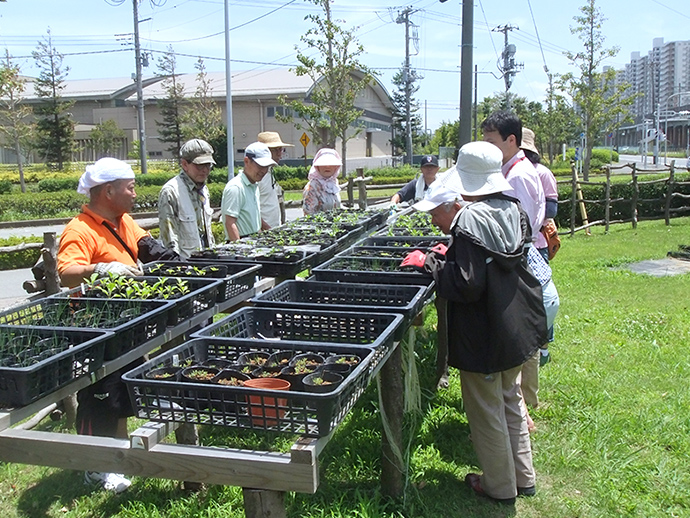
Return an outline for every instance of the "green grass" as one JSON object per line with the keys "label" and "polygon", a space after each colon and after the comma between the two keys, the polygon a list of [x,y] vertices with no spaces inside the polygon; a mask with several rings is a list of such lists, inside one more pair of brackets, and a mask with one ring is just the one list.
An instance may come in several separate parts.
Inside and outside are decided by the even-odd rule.
{"label": "green grass", "polygon": [[[416,351],[422,394],[422,414],[406,416],[406,429],[410,457],[409,481],[403,502],[389,502],[381,496],[379,488],[381,424],[375,387],[371,385],[320,456],[321,485],[315,495],[288,494],[286,501],[289,518],[398,518],[496,517],[557,518],[690,516],[690,429],[688,380],[690,376],[687,345],[690,341],[690,275],[660,278],[634,274],[624,268],[628,262],[661,258],[681,244],[690,244],[690,218],[681,218],[667,227],[661,222],[642,222],[636,231],[628,225],[613,226],[607,236],[601,228],[593,228],[591,237],[579,232],[574,238],[564,237],[561,250],[552,263],[562,305],[556,323],[556,342],[550,346],[554,360],[541,371],[541,406],[532,413],[539,430],[533,435],[534,460],[538,478],[538,496],[519,499],[513,511],[476,498],[462,483],[465,473],[478,470],[463,409],[457,372],[452,372],[450,389],[435,394],[431,389],[434,365],[435,314],[430,310],[425,321],[425,338],[419,334]],[[243,516],[241,489],[215,486],[198,495],[183,495],[172,481],[136,478],[130,491],[117,497],[84,488],[80,472],[2,463],[0,467],[0,511],[4,517],[85,517],[118,516],[137,518],[191,516],[234,518]],[[290,440],[213,428],[201,428],[204,444],[242,444],[246,447],[287,449]],[[42,429],[62,426],[48,421]]]}

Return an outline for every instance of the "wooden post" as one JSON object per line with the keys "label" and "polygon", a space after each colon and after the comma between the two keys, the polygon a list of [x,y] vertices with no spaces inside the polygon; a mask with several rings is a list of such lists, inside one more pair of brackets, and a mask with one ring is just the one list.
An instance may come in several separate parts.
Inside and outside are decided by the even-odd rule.
{"label": "wooden post", "polygon": [[671,160],[669,177],[667,182],[667,186],[665,204],[665,222],[666,226],[670,226],[670,212],[673,192],[675,184],[675,160]]}
{"label": "wooden post", "polygon": [[284,500],[284,492],[260,490],[248,488],[243,488],[243,495],[246,518],[286,518],[286,514]]}
{"label": "wooden post", "polygon": [[391,355],[380,370],[380,394],[382,409],[381,418],[387,420],[388,426],[384,426],[382,439],[381,476],[381,489],[383,494],[394,499],[399,499],[403,495],[405,467],[401,454],[403,450],[402,429],[404,403],[403,398],[404,388],[403,384],[402,353],[401,348],[398,343]]}
{"label": "wooden post", "polygon": [[606,173],[605,196],[605,232],[608,233],[610,225],[610,208],[611,202],[610,198],[611,186],[611,166],[607,164],[606,169]]}
{"label": "wooden post", "polygon": [[631,203],[632,219],[632,226],[635,230],[637,227],[638,218],[637,205],[639,197],[639,187],[637,173],[637,168],[635,162],[632,165],[632,180],[633,190]]}
{"label": "wooden post", "polygon": [[347,186],[347,191],[348,199],[347,206],[351,208],[352,207],[354,206],[354,180],[351,176],[350,178],[349,176]]}
{"label": "wooden post", "polygon": [[577,173],[575,163],[571,163],[572,182],[571,183],[571,196],[570,235],[573,236],[575,231],[576,221],[575,222],[576,215],[577,193],[578,186],[577,177]]}
{"label": "wooden post", "polygon": [[44,272],[46,284],[45,295],[51,295],[60,292],[60,281],[57,269],[57,251],[56,232],[44,232],[44,245],[42,251],[42,256],[45,268]]}
{"label": "wooden post", "polygon": [[356,170],[358,178],[358,205],[360,209],[367,209],[367,198],[366,183],[364,179],[364,168],[357,168]]}

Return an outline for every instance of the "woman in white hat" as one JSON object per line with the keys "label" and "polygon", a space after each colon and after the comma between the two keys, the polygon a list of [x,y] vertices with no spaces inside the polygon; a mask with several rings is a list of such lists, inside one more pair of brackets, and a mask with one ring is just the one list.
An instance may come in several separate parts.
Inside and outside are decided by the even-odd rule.
{"label": "woman in white hat", "polygon": [[338,178],[342,165],[341,157],[335,149],[327,148],[321,148],[315,156],[308,177],[308,181],[303,191],[303,208],[305,216],[321,212],[333,210],[341,207],[340,188],[338,184]]}

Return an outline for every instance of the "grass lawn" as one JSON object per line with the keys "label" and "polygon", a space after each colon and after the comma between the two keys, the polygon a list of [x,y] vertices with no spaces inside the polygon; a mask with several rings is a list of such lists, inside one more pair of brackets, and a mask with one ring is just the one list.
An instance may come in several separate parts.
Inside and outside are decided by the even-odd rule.
{"label": "grass lawn", "polygon": [[[381,425],[375,386],[370,387],[320,456],[321,485],[316,495],[288,494],[286,500],[289,518],[390,518],[504,517],[549,518],[690,516],[690,416],[688,344],[690,340],[690,275],[661,278],[634,274],[624,268],[626,263],[661,257],[681,244],[690,244],[690,218],[681,218],[668,227],[661,222],[642,222],[636,231],[628,225],[613,226],[608,236],[596,227],[590,237],[581,232],[573,238],[564,237],[561,249],[552,264],[562,303],[556,323],[556,341],[551,347],[553,361],[541,370],[541,406],[532,413],[539,430],[533,435],[534,460],[538,478],[536,498],[520,498],[513,509],[477,499],[461,482],[467,472],[477,470],[462,406],[458,375],[452,371],[450,389],[437,393],[431,390],[434,365],[435,313],[429,311],[415,348],[422,392],[422,412],[406,416],[406,451],[409,456],[409,481],[403,502],[385,501],[379,491]],[[172,481],[136,478],[129,492],[116,496],[84,488],[81,473],[40,467],[0,463],[0,512],[5,517],[81,517],[122,516],[138,518],[192,516],[233,518],[243,516],[241,489],[215,486],[195,495],[183,495]],[[242,444],[250,448],[262,448],[269,444],[284,451],[291,440],[204,427],[201,434],[204,444]],[[46,422],[42,429],[60,428],[60,423]]]}

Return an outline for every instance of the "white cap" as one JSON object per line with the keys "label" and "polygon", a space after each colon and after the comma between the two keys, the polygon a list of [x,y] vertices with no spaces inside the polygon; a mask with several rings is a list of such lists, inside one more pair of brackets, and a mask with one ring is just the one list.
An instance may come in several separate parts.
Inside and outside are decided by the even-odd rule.
{"label": "white cap", "polygon": [[130,165],[120,160],[109,157],[105,157],[86,167],[85,172],[80,178],[77,190],[80,193],[90,197],[90,190],[94,187],[110,182],[122,179],[134,179],[135,175]]}
{"label": "white cap", "polygon": [[435,181],[437,182],[432,183],[423,199],[413,205],[415,210],[428,212],[445,203],[451,203],[461,198],[460,194],[450,186],[443,182]]}
{"label": "white cap", "polygon": [[460,181],[457,188],[458,192],[462,195],[481,196],[503,192],[512,188],[503,175],[501,170],[503,156],[501,150],[493,144],[481,141],[466,143],[459,151],[455,168]]}
{"label": "white cap", "polygon": [[245,157],[250,158],[260,166],[265,167],[278,165],[272,158],[271,152],[266,144],[259,142],[254,142],[245,148]]}

